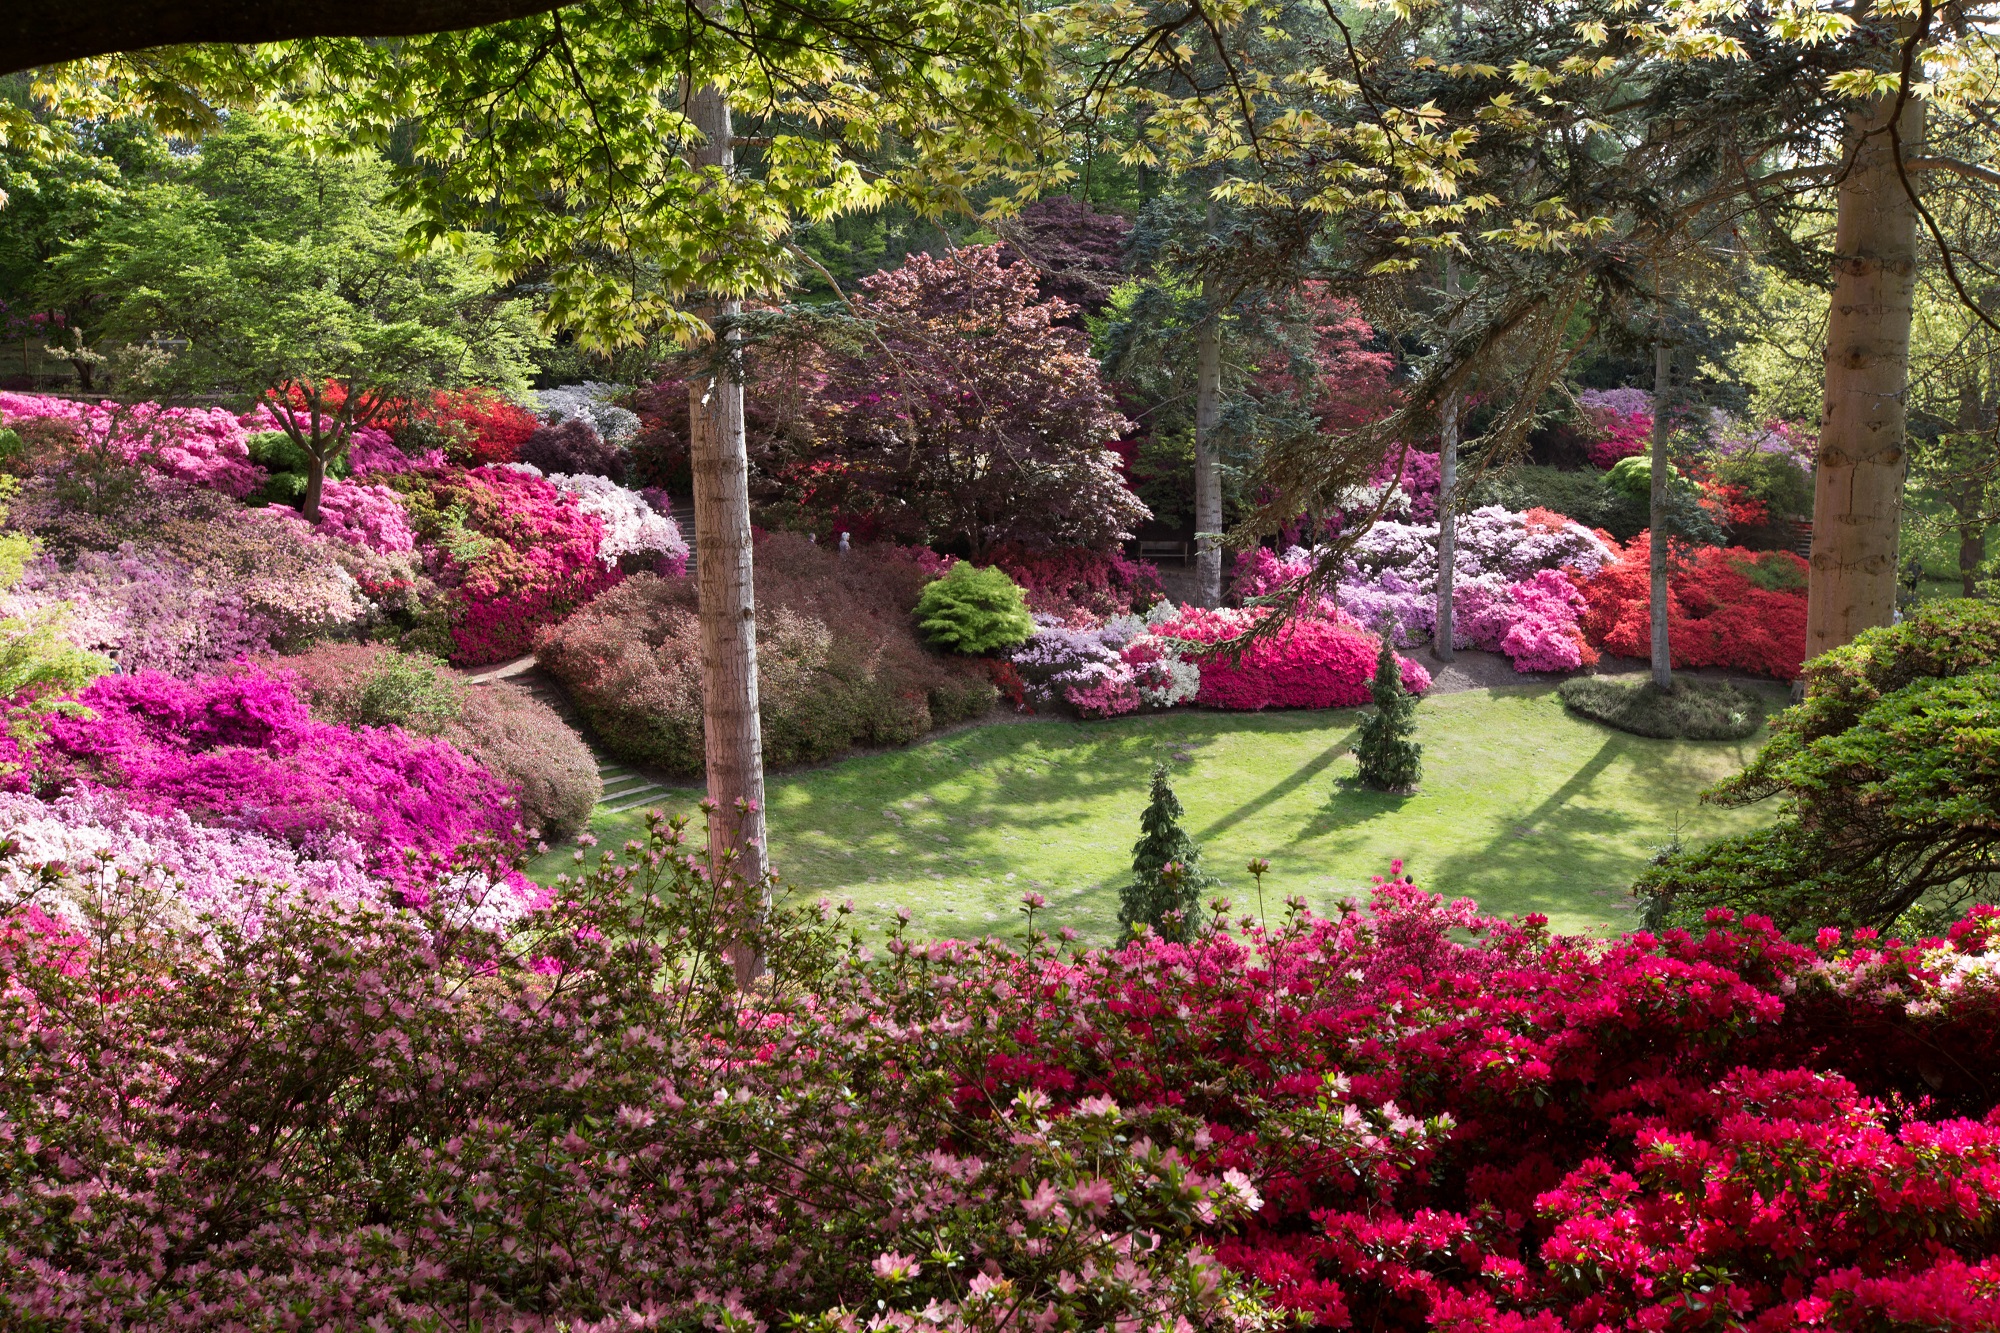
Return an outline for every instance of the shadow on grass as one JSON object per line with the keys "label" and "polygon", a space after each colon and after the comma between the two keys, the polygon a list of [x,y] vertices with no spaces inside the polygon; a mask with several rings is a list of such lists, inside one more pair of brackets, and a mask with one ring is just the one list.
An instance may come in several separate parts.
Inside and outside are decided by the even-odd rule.
{"label": "shadow on grass", "polygon": [[1195,835],[1199,842],[1214,838],[1285,798],[1324,772],[1349,751],[1359,729],[1351,729],[1339,740],[1264,792],[1217,819]]}

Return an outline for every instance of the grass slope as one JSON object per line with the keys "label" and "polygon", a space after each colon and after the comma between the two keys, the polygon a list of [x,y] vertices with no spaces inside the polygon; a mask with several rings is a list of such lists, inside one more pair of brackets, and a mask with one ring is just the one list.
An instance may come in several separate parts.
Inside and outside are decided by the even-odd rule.
{"label": "grass slope", "polygon": [[[1019,894],[1032,887],[1048,896],[1047,928],[1070,925],[1095,942],[1115,937],[1118,900],[1154,760],[1167,758],[1206,866],[1224,880],[1239,910],[1255,910],[1254,884],[1243,868],[1253,855],[1270,859],[1264,902],[1274,915],[1292,893],[1320,908],[1359,890],[1400,856],[1422,886],[1477,899],[1488,911],[1547,914],[1558,931],[1607,931],[1629,925],[1629,881],[1677,825],[1691,841],[1752,827],[1763,815],[1700,806],[1699,789],[1740,767],[1759,743],[1646,740],[1567,715],[1551,686],[1447,694],[1424,703],[1418,714],[1425,782],[1411,797],[1374,793],[1352,783],[1356,711],[1232,714],[1189,711],[1087,724],[1038,720],[974,728],[911,747],[772,778],[767,787],[774,864],[797,891],[854,900],[862,926],[877,930],[898,906],[911,909],[917,934],[963,936],[1015,932]],[[638,811],[595,818],[592,830],[607,844],[634,836],[644,823]],[[571,864],[568,849],[551,852],[530,870],[543,880]],[[698,792],[673,792],[662,807],[691,814]]]}

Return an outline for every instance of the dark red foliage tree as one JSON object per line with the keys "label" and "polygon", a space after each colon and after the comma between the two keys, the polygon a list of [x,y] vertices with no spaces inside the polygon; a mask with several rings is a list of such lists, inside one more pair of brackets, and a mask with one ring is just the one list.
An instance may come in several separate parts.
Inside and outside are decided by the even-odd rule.
{"label": "dark red foliage tree", "polygon": [[965,247],[941,258],[917,254],[900,268],[865,280],[854,304],[874,328],[855,350],[827,354],[825,377],[807,391],[801,410],[811,429],[773,430],[765,467],[787,493],[784,500],[811,515],[840,515],[885,537],[982,554],[997,546],[1108,548],[1127,536],[1148,512],[1125,484],[1110,444],[1129,428],[1103,382],[1085,335],[1060,323],[1072,307],[1038,295],[1035,270],[1025,265],[1003,267],[998,247]]}
{"label": "dark red foliage tree", "polygon": [[1096,212],[1085,202],[1066,194],[1037,200],[1000,228],[1006,241],[1000,254],[1004,266],[1024,261],[1036,271],[1040,295],[1065,301],[1077,309],[1064,321],[1080,328],[1082,314],[1099,314],[1108,302],[1113,288],[1125,277],[1127,243],[1133,226],[1118,214]]}

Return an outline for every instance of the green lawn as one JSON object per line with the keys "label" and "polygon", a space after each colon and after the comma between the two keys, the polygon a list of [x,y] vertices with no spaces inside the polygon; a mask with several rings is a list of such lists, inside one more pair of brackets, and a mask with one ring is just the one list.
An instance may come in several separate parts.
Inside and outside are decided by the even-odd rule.
{"label": "green lawn", "polygon": [[[1246,862],[1258,855],[1272,862],[1264,893],[1272,910],[1294,892],[1320,907],[1356,891],[1400,856],[1423,886],[1473,898],[1499,914],[1545,912],[1562,931],[1601,931],[1630,925],[1628,884],[1649,855],[1678,828],[1687,841],[1751,827],[1762,815],[1701,806],[1699,789],[1742,765],[1758,742],[1662,742],[1623,734],[1568,716],[1549,686],[1447,694],[1424,703],[1419,714],[1426,778],[1417,795],[1397,797],[1356,789],[1351,781],[1356,711],[1234,714],[1187,711],[1107,722],[1030,721],[978,727],[900,751],[870,755],[770,780],[768,802],[774,865],[800,891],[854,899],[862,925],[876,929],[899,905],[911,909],[919,933],[962,936],[1014,931],[1019,894],[1032,887],[1048,896],[1048,926],[1071,925],[1094,941],[1110,938],[1153,762],[1166,758],[1207,866],[1225,880],[1240,909],[1255,902]],[[599,816],[592,828],[607,843],[631,837],[644,826],[639,812]],[[570,866],[568,851],[557,849],[532,868],[539,878]],[[688,790],[664,805],[690,812],[699,793]]]}

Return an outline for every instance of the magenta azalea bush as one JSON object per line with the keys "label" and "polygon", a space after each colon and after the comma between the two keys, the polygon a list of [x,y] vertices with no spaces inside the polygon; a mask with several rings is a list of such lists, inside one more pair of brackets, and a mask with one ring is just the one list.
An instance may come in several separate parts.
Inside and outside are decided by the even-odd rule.
{"label": "magenta azalea bush", "polygon": [[[43,1329],[371,1328],[944,1330],[1269,1329],[1286,1323],[1404,1333],[1981,1329],[2000,1321],[2000,1117],[1989,1075],[2000,1055],[2000,913],[1984,908],[1940,939],[1901,941],[1828,931],[1811,947],[1719,912],[1703,931],[1577,941],[1436,898],[1397,876],[1329,919],[1294,910],[1272,929],[1218,918],[1190,944],[1143,937],[1117,950],[1062,950],[1032,927],[1020,945],[892,939],[880,961],[836,944],[837,915],[783,908],[759,924],[737,910],[676,825],[653,823],[645,840],[582,871],[507,931],[301,893],[275,903],[253,936],[222,919],[185,932],[152,924],[162,875],[85,883],[74,925],[17,912],[0,926],[0,1322]],[[748,931],[775,971],[754,995],[730,990],[723,945]]]}
{"label": "magenta azalea bush", "polygon": [[417,538],[396,492],[382,485],[328,479],[323,485],[320,521],[316,530],[329,538],[371,551],[385,554],[412,551]]}
{"label": "magenta azalea bush", "polygon": [[166,817],[180,811],[206,825],[256,832],[316,858],[351,842],[365,848],[368,871],[417,894],[432,871],[469,845],[492,843],[518,848],[522,843],[513,790],[450,744],[411,736],[398,727],[344,727],[314,720],[288,677],[245,665],[224,674],[178,679],[153,671],[101,678],[75,697],[82,709],[52,718],[35,760],[35,786],[58,791],[84,784],[115,790],[132,809]]}
{"label": "magenta azalea bush", "polygon": [[[1232,710],[1352,707],[1368,703],[1380,640],[1343,612],[1326,607],[1319,613],[1294,617],[1275,632],[1252,641],[1241,653],[1216,652],[1203,655],[1199,649],[1184,649],[1201,670],[1196,704]],[[1160,636],[1187,644],[1224,644],[1247,634],[1270,612],[1267,608],[1211,609],[1184,607],[1178,616],[1160,627]],[[1399,658],[1405,688],[1418,695],[1429,689],[1432,680],[1424,667],[1411,659]]]}

